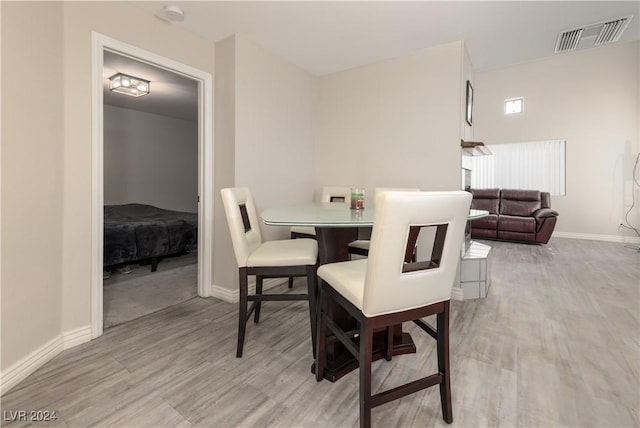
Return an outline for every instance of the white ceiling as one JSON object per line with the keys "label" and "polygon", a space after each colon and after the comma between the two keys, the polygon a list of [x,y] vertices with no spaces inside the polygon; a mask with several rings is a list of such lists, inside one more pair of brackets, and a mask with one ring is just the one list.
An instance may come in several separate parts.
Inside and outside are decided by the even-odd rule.
{"label": "white ceiling", "polygon": [[184,21],[167,23],[193,32],[213,42],[224,39],[234,34],[240,34],[315,75],[323,75],[396,57],[419,50],[463,39],[474,69],[480,71],[552,56],[558,33],[565,30],[634,14],[620,42],[640,39],[640,1],[630,1],[395,1],[201,1],[189,2],[145,1],[132,3],[152,14],[164,19],[163,9],[165,5],[177,5],[184,11]]}
{"label": "white ceiling", "polygon": [[609,1],[528,1],[405,1],[207,1],[185,2],[149,1],[135,3],[151,13],[160,13],[165,5],[177,5],[184,11],[185,21],[170,24],[190,30],[211,41],[219,41],[235,33],[244,35],[313,74],[322,75],[372,63],[422,49],[464,39],[475,70],[482,70],[499,67],[552,55],[558,32],[575,27],[631,14],[635,15],[621,41],[638,40],[640,31],[639,21],[640,1],[617,2]]}

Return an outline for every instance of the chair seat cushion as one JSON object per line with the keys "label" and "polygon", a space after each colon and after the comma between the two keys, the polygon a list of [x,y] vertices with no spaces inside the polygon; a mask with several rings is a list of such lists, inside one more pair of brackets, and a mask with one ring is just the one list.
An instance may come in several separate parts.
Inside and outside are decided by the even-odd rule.
{"label": "chair seat cushion", "polygon": [[315,227],[305,226],[293,226],[290,228],[290,232],[293,233],[303,234],[310,235],[316,235]]}
{"label": "chair seat cushion", "polygon": [[370,246],[370,241],[368,240],[356,240],[348,244],[349,247],[356,248],[364,250],[368,250]]}
{"label": "chair seat cushion", "polygon": [[297,266],[304,265],[312,265],[316,263],[318,251],[317,245],[317,241],[310,239],[295,239],[291,240],[282,240],[268,241],[263,243],[247,257],[247,267],[253,267]]}
{"label": "chair seat cushion", "polygon": [[363,306],[364,286],[367,267],[367,259],[362,259],[353,261],[333,263],[322,265],[317,272],[318,276],[359,309],[362,310]]}

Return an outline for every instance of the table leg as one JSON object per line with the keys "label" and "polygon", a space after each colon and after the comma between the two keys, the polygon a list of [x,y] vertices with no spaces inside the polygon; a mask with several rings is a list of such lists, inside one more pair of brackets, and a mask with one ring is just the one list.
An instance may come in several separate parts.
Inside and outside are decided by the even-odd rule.
{"label": "table leg", "polygon": [[358,238],[358,228],[347,227],[343,228],[330,228],[316,227],[316,237],[318,244],[318,261],[320,265],[330,263],[349,260],[348,244]]}

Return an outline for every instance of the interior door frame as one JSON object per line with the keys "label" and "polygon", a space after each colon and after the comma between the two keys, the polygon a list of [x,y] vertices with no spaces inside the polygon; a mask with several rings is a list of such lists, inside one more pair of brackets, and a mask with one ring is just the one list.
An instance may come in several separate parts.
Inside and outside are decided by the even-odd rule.
{"label": "interior door frame", "polygon": [[92,32],[92,193],[92,237],[91,260],[91,319],[92,339],[103,334],[103,234],[104,220],[103,215],[104,195],[103,84],[103,54],[106,50],[180,74],[198,82],[198,251],[198,295],[202,297],[212,296],[212,271],[214,190],[213,175],[214,155],[213,128],[214,107],[213,100],[214,89],[212,75],[206,72],[120,41],[96,32]]}

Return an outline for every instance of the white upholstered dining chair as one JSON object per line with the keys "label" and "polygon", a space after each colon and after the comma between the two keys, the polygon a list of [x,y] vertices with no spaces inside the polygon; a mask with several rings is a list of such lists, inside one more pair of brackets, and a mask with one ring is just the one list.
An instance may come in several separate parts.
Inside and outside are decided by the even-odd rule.
{"label": "white upholstered dining chair", "polygon": [[[315,306],[316,284],[317,243],[314,239],[279,240],[263,242],[255,207],[251,193],[248,188],[226,188],[221,190],[222,197],[237,264],[239,268],[239,292],[240,296],[237,350],[236,357],[242,356],[247,321],[253,312],[255,324],[259,322],[262,301],[309,300],[309,308],[312,342],[312,348],[315,349],[316,319],[313,315]],[[298,277],[307,277],[307,294],[263,294],[263,278]],[[255,295],[248,295],[248,275],[255,275],[256,279]],[[248,302],[252,303],[248,309]]]}
{"label": "white upholstered dining chair", "polygon": [[[357,358],[359,365],[360,427],[371,426],[371,408],[439,384],[443,418],[448,423],[452,422],[449,351],[449,302],[459,260],[465,225],[471,201],[471,193],[460,191],[447,192],[384,192],[377,201],[369,258],[323,265],[319,269],[318,324],[316,354],[316,380],[322,381],[325,364],[327,342],[339,341]],[[374,357],[391,359],[392,339],[391,326],[411,320],[436,340],[438,369],[436,373],[383,392],[372,395],[371,363]],[[407,263],[405,257],[411,228],[435,228],[435,238],[430,260]],[[337,304],[358,321],[357,330],[346,331],[331,318]],[[378,350],[373,347],[374,329],[386,339]],[[430,326],[421,318],[436,314],[437,328]]]}
{"label": "white upholstered dining chair", "polygon": [[[355,254],[363,256],[367,256],[369,251],[370,240],[366,239],[359,239],[352,242],[348,245],[348,254]],[[417,188],[398,188],[380,187],[375,189],[374,196],[374,205],[377,200],[379,195],[384,192],[391,191],[403,191],[418,192],[421,190]]]}

